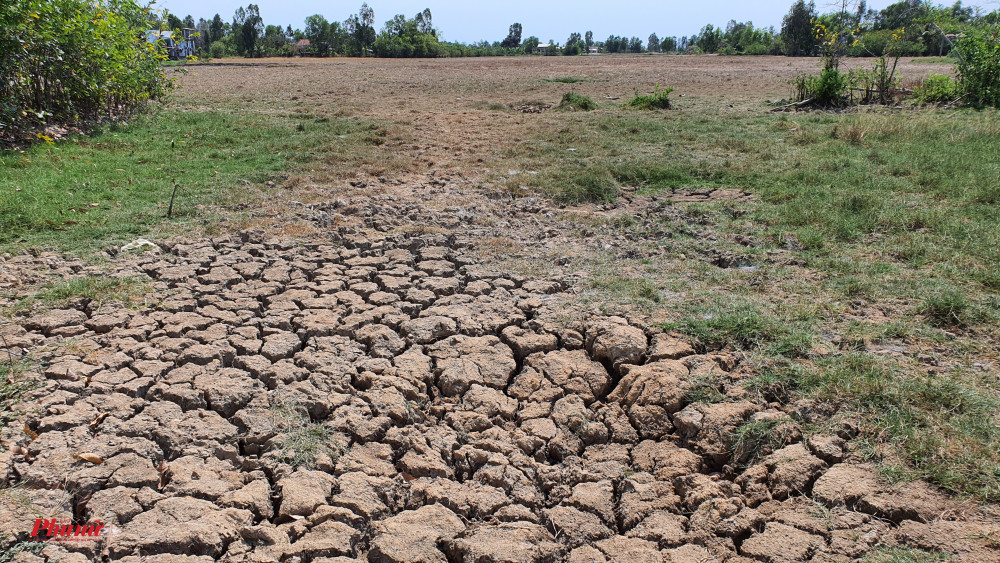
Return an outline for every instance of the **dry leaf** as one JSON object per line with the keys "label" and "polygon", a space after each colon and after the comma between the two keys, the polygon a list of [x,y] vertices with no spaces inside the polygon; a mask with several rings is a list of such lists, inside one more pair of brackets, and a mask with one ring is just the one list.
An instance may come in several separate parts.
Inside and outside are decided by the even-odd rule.
{"label": "dry leaf", "polygon": [[408,481],[412,481],[416,479],[416,477],[408,473],[404,472],[402,472],[402,476]]}
{"label": "dry leaf", "polygon": [[158,485],[158,490],[163,490],[169,481],[172,473],[167,464],[164,460],[161,460],[157,468],[160,477]]}
{"label": "dry leaf", "polygon": [[91,431],[96,431],[97,427],[108,417],[108,413],[101,413],[90,423],[90,427]]}
{"label": "dry leaf", "polygon": [[38,433],[34,431],[26,424],[24,424],[23,429],[24,433],[33,441],[39,437]]}
{"label": "dry leaf", "polygon": [[104,461],[101,457],[95,454],[91,453],[83,453],[81,454],[74,454],[73,458],[79,460],[86,461],[98,465],[102,464]]}

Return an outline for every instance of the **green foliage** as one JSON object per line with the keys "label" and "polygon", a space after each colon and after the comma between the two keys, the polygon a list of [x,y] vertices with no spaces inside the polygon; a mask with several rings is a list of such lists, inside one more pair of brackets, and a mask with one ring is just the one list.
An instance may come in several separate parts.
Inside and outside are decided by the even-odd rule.
{"label": "green foliage", "polygon": [[959,41],[956,47],[961,58],[957,66],[965,102],[975,106],[990,106],[1000,108],[1000,26],[991,26],[991,28],[967,31],[967,36]]}
{"label": "green foliage", "polygon": [[945,75],[931,74],[922,84],[915,88],[914,93],[914,98],[917,103],[922,105],[933,104],[941,104],[953,102],[960,96],[960,89],[959,85],[951,76]]}
{"label": "green foliage", "polygon": [[559,83],[571,84],[584,82],[585,80],[581,78],[575,77],[562,77],[558,78],[550,79],[545,79],[546,82]]}
{"label": "green foliage", "polygon": [[799,75],[794,82],[798,101],[812,100],[816,105],[831,106],[838,106],[843,104],[849,83],[849,75],[835,68],[828,68],[823,70],[819,76]]}
{"label": "green foliage", "polygon": [[24,142],[27,131],[51,123],[84,123],[125,117],[145,102],[163,96],[170,87],[159,65],[162,57],[154,45],[145,42],[145,32],[151,15],[148,9],[131,0],[20,0],[0,4],[0,107],[0,146]]}
{"label": "green foliage", "polygon": [[374,49],[376,56],[394,58],[422,58],[435,57],[439,55],[440,49],[436,33],[430,25],[430,13],[428,9],[413,19],[408,20],[402,15],[397,15],[394,19],[387,22],[383,30],[374,43]]}
{"label": "green foliage", "polygon": [[674,91],[674,88],[668,87],[661,89],[657,84],[652,94],[643,95],[637,94],[630,100],[625,105],[632,108],[645,110],[658,109],[671,109],[671,103],[669,97],[670,93]]}
{"label": "green foliage", "polygon": [[558,110],[569,111],[591,111],[597,108],[596,104],[591,98],[571,92],[564,94],[559,105],[555,108]]}
{"label": "green foliage", "polygon": [[814,52],[814,44],[813,21],[816,16],[815,4],[811,0],[808,4],[803,0],[796,0],[783,20],[781,31],[781,35],[785,48],[786,54],[790,56],[803,56]]}
{"label": "green foliage", "polygon": [[915,37],[911,35],[917,28],[912,26],[899,39],[893,38],[900,33],[898,28],[869,31],[859,37],[857,43],[848,47],[847,54],[851,56],[865,57],[889,55],[912,56],[918,56],[923,55],[926,49],[925,45],[919,41],[919,36]]}
{"label": "green foliage", "polygon": [[[521,41],[523,26],[519,23],[515,23],[510,26],[508,35],[501,43],[501,47],[509,49],[516,48],[521,45]],[[535,45],[539,44],[536,37]]]}

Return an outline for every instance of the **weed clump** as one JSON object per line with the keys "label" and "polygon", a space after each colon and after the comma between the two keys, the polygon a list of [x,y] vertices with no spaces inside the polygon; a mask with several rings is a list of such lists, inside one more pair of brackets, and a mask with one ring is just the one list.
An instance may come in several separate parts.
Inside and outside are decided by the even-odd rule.
{"label": "weed clump", "polygon": [[557,110],[566,111],[591,111],[597,108],[596,104],[591,98],[574,93],[573,92],[564,94],[560,103],[556,108]]}
{"label": "weed clump", "polygon": [[971,306],[965,295],[957,289],[950,289],[926,298],[920,312],[926,316],[929,324],[939,327],[945,327],[960,326],[970,320]]}
{"label": "weed clump", "polygon": [[956,101],[960,95],[960,89],[959,84],[947,75],[932,74],[919,86],[914,89],[914,100],[920,105],[946,104]]}
{"label": "weed clump", "polygon": [[670,109],[672,106],[669,98],[669,94],[674,91],[674,88],[667,87],[662,89],[657,85],[653,93],[646,95],[639,95],[637,92],[635,96],[624,105],[632,108],[645,110],[660,109]]}
{"label": "weed clump", "polygon": [[545,79],[546,82],[555,83],[573,84],[578,83],[584,82],[584,79],[576,77],[558,77],[560,78]]}

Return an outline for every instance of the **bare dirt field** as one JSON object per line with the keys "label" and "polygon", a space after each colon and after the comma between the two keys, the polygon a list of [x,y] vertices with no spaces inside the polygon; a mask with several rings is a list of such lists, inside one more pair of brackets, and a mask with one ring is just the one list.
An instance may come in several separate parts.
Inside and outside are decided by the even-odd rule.
{"label": "bare dirt field", "polygon": [[[768,112],[766,102],[790,96],[789,79],[816,68],[816,58],[606,57],[421,60],[267,60],[190,66],[170,104],[179,110],[294,116],[305,127],[327,127],[346,119],[365,123],[373,137],[362,156],[349,145],[325,147],[320,159],[277,179],[254,210],[241,209],[213,235],[157,240],[159,251],[131,255],[113,251],[99,263],[47,251],[4,257],[0,272],[12,308],[55,279],[106,276],[136,285],[113,304],[75,297],[52,310],[40,305],[0,322],[5,354],[24,363],[39,385],[23,394],[0,434],[0,544],[13,561],[288,562],[699,562],[1000,561],[1000,525],[995,506],[917,479],[888,480],[879,463],[897,443],[874,444],[864,417],[832,400],[790,396],[760,382],[773,366],[754,351],[700,341],[668,324],[694,295],[747,288],[804,310],[829,296],[800,289],[820,285],[826,276],[800,258],[802,245],[790,239],[743,260],[755,232],[724,233],[706,218],[704,208],[734,215],[761,197],[741,186],[699,186],[657,193],[624,184],[616,201],[571,205],[522,183],[540,142],[573,135],[578,112],[522,111],[555,104],[571,89],[600,103],[594,119],[625,120],[616,105],[659,84],[673,86],[675,109],[665,118],[678,135],[697,135],[700,122]],[[27,537],[36,517],[105,524],[100,541],[31,544]],[[806,369],[838,353],[841,339],[812,342],[789,362]],[[831,317],[870,326],[881,323],[872,303],[854,303]],[[913,338],[896,356],[933,355],[930,342]],[[904,76],[915,78],[948,66],[902,62]],[[741,158],[759,159],[765,148],[740,152]],[[947,356],[933,367],[941,372],[958,359]],[[843,348],[888,346],[871,340]]]}

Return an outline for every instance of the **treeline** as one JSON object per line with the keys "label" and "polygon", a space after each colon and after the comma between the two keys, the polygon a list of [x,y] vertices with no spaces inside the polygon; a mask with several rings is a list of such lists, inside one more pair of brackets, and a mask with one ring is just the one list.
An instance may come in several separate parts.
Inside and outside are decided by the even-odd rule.
{"label": "treeline", "polygon": [[819,13],[813,1],[796,0],[783,20],[781,27],[757,27],[751,22],[730,21],[722,28],[709,23],[693,35],[677,37],[653,33],[646,38],[611,35],[602,41],[595,40],[592,32],[573,33],[561,44],[551,38],[545,43],[535,36],[523,37],[521,23],[512,24],[505,39],[467,44],[442,41],[427,8],[412,18],[397,14],[376,31],[374,10],[366,3],[343,21],[329,21],[322,15],[308,16],[302,28],[264,24],[258,6],[253,4],[237,10],[229,22],[217,14],[210,20],[166,14],[164,23],[168,28],[195,28],[198,51],[203,57],[322,56],[445,57],[504,56],[533,54],[571,56],[595,53],[647,53],[814,56],[821,53],[814,31],[819,24],[843,38],[847,56],[880,56],[891,42],[898,50],[900,34],[905,55],[945,55],[952,49],[952,39],[968,31],[1000,23],[1000,11],[982,14],[978,8],[963,6],[960,0],[949,6],[935,5],[919,0],[904,0],[881,10],[869,9],[864,0],[841,0],[838,11]]}

